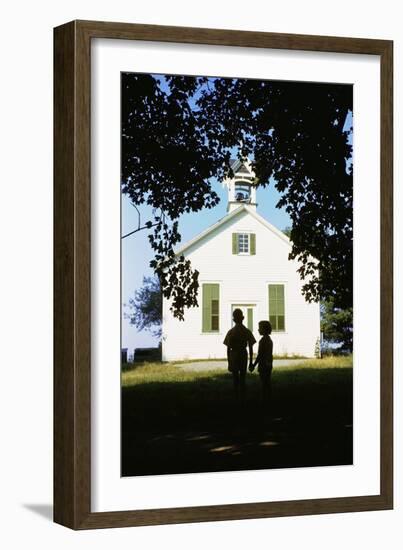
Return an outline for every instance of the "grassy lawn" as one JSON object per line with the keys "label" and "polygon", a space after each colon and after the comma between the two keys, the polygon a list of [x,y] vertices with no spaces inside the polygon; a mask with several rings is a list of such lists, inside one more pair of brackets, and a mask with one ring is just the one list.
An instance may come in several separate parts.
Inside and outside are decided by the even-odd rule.
{"label": "grassy lawn", "polygon": [[215,471],[348,464],[352,463],[352,356],[307,361],[300,365],[275,368],[272,375],[273,419],[268,419],[263,413],[260,396],[260,381],[257,373],[247,374],[247,399],[241,409],[234,399],[231,375],[223,369],[189,372],[170,364],[143,364],[122,373],[122,475],[137,475]]}

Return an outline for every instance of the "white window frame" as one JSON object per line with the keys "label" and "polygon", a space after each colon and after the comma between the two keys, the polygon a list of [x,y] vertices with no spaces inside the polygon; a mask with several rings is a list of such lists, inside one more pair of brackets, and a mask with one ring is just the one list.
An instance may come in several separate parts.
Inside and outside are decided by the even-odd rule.
{"label": "white window frame", "polygon": [[[250,255],[250,233],[246,232],[238,232],[237,235],[237,249],[238,247],[237,254],[240,255]],[[241,235],[244,239],[246,237],[247,248],[246,252],[245,250],[242,251],[240,250],[241,246]]]}

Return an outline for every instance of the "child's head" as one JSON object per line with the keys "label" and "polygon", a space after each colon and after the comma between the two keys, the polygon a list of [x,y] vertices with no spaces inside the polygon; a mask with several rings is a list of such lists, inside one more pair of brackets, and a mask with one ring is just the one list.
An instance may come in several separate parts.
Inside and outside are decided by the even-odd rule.
{"label": "child's head", "polygon": [[260,321],[258,325],[259,332],[262,336],[266,335],[270,335],[272,331],[272,327],[270,322],[265,320],[261,321]]}
{"label": "child's head", "polygon": [[237,308],[233,310],[233,319],[235,323],[242,323],[244,316],[242,310],[238,308]]}

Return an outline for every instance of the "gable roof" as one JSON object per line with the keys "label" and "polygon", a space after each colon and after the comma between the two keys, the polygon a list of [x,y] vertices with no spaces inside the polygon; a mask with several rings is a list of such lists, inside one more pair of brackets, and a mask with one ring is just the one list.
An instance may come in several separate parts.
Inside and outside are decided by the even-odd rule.
{"label": "gable roof", "polygon": [[291,241],[284,233],[271,224],[255,211],[245,204],[243,204],[236,209],[228,213],[214,224],[177,249],[176,255],[183,254],[186,250],[206,237],[215,230],[228,221],[236,217],[244,211],[245,211],[285,242],[291,247]]}
{"label": "gable roof", "polygon": [[230,166],[234,174],[244,174],[248,176],[253,176],[251,168],[249,158],[246,163],[241,161],[237,158],[231,158],[230,161]]}

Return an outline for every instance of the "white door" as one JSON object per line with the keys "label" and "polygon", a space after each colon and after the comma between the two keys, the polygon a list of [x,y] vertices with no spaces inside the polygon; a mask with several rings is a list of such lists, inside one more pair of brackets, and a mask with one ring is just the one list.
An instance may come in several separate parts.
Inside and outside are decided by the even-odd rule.
{"label": "white door", "polygon": [[[235,309],[239,309],[243,312],[244,318],[243,324],[250,330],[251,330],[253,333],[256,327],[255,312],[255,308],[256,308],[255,304],[232,304],[231,315]],[[232,320],[232,326],[235,324]]]}

